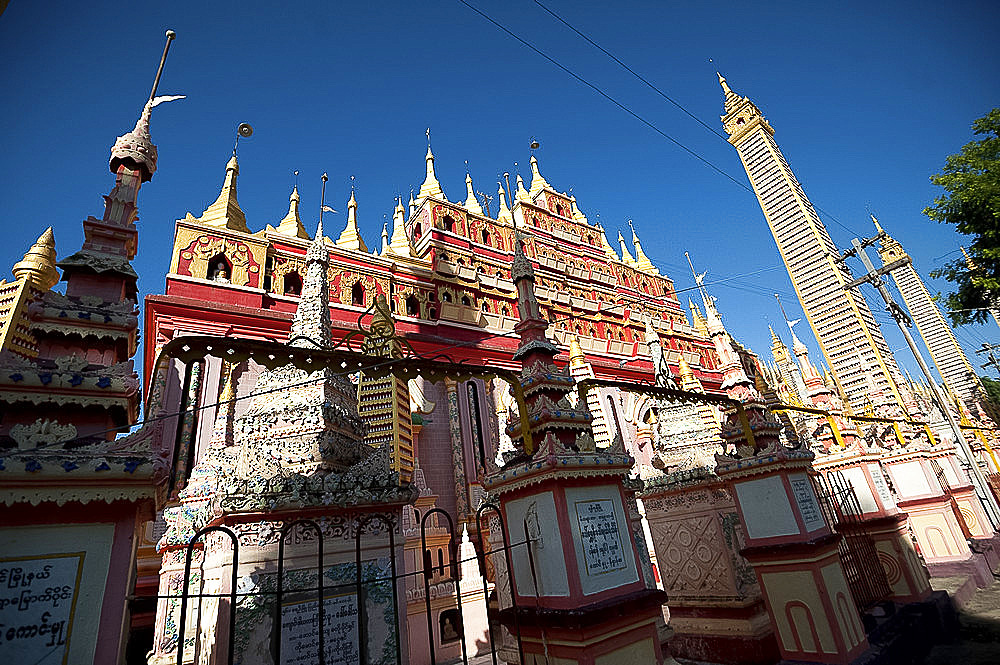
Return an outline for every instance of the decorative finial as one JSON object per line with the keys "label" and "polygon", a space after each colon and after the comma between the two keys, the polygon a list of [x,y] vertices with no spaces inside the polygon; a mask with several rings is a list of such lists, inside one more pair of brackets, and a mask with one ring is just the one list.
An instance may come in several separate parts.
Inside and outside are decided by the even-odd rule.
{"label": "decorative finial", "polygon": [[323,214],[327,207],[325,203],[325,188],[328,180],[328,176],[326,172],[324,172],[321,177],[322,184],[321,189],[321,202],[319,218],[315,239],[319,242],[322,242],[323,234]]}
{"label": "decorative finial", "polygon": [[405,227],[404,210],[401,197],[399,197],[394,210],[393,219],[393,228],[388,247],[389,253],[399,256],[408,257],[414,256]]}
{"label": "decorative finial", "polygon": [[237,184],[239,172],[238,158],[234,155],[227,161],[225,179],[219,195],[214,203],[207,207],[198,219],[201,223],[212,226],[249,233],[245,216],[237,200]]}
{"label": "decorative finial", "polygon": [[352,174],[351,179],[352,182],[350,198],[347,204],[347,221],[344,229],[338,238],[335,244],[340,247],[355,251],[369,251],[359,232],[357,224],[357,211],[358,205],[355,197],[354,178]]}
{"label": "decorative finial", "polygon": [[184,95],[155,96],[171,42],[176,36],[175,31],[169,30],[165,32],[167,39],[149,97],[132,131],[118,137],[112,148],[109,166],[112,173],[116,173],[122,165],[139,170],[142,182],[148,182],[156,170],[157,150],[150,137],[149,124],[152,109],[161,103],[182,99]]}
{"label": "decorative finial", "polygon": [[532,154],[530,161],[530,165],[532,173],[532,179],[529,193],[532,198],[536,196],[544,189],[552,189],[551,185],[544,179],[540,173],[536,157]]}
{"label": "decorative finial", "polygon": [[880,235],[885,233],[885,232],[880,225],[879,221],[874,214],[870,213],[871,219],[877,230]]}
{"label": "decorative finial", "polygon": [[53,231],[51,225],[40,236],[24,256],[24,258],[13,266],[12,271],[15,279],[31,282],[38,288],[44,290],[50,289],[59,282],[59,274],[56,269],[56,255]]}
{"label": "decorative finial", "polygon": [[504,187],[499,181],[498,184],[498,210],[497,221],[512,221],[511,211],[507,204]]}
{"label": "decorative finial", "polygon": [[724,94],[728,95],[733,94],[727,83],[726,79],[721,73],[717,71],[717,74],[719,82],[724,91]]}
{"label": "decorative finial", "polygon": [[[467,171],[466,181],[467,191],[467,197],[465,201],[464,206],[469,212],[480,215],[484,214],[483,210],[474,192],[471,174]],[[465,164],[468,165],[467,159]]]}
{"label": "decorative finial", "polygon": [[429,196],[439,197],[446,200],[439,182],[436,177],[434,166],[434,156],[431,150],[430,139],[430,131],[428,127],[427,132],[427,140],[428,144],[425,158],[426,164],[426,173],[425,180],[421,186],[418,195],[421,200]]}
{"label": "decorative finial", "polygon": [[305,239],[309,239],[309,234],[305,229],[301,222],[299,210],[300,197],[297,188],[297,184],[293,188],[289,198],[289,207],[288,212],[285,217],[281,220],[275,230],[280,233]]}

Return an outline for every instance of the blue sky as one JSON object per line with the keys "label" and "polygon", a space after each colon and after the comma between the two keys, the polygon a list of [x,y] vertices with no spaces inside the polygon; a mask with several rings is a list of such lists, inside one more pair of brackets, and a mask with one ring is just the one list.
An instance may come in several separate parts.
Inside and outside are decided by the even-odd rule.
{"label": "blue sky", "polygon": [[[497,175],[519,163],[527,175],[529,137],[537,137],[542,172],[557,189],[573,191],[589,219],[602,221],[612,242],[632,218],[649,257],[683,289],[693,286],[684,250],[711,281],[729,279],[711,287],[732,334],[768,357],[768,324],[781,321],[772,293],[780,292],[791,317],[801,313],[756,199],[487,22],[458,1],[351,3],[305,2],[38,3],[14,0],[0,18],[0,87],[6,94],[0,109],[0,211],[5,219],[0,265],[14,264],[46,225],[53,224],[60,257],[82,244],[82,219],[103,213],[102,197],[114,183],[106,164],[113,139],[131,128],[149,91],[167,27],[178,31],[159,91],[189,97],[155,109],[151,133],[159,148],[159,172],[140,192],[140,293],[162,293],[175,221],[189,211],[198,214],[217,196],[238,122],[250,122],[256,133],[240,145],[239,200],[254,231],[283,217],[296,169],[306,225],[315,224],[321,172],[330,173],[326,202],[341,211],[355,175],[362,234],[373,247],[399,193],[405,196],[423,180],[424,129],[431,128],[439,178],[450,200],[464,199],[465,159],[478,189],[495,194]],[[778,142],[839,246],[847,247],[852,236],[871,233],[868,206],[911,254],[921,275],[954,256],[962,240],[951,228],[928,221],[920,212],[938,193],[927,178],[971,137],[970,124],[1000,102],[1000,55],[989,27],[1000,18],[995,2],[755,3],[571,2],[544,0],[553,9],[715,129],[723,102],[714,69],[722,69],[734,90],[755,100],[775,129]],[[734,149],[635,79],[529,0],[469,1],[742,183],[746,178]],[[995,325],[960,329],[958,338],[970,351],[985,341],[1000,342],[1000,330]],[[902,339],[876,305],[892,349],[903,347]],[[896,358],[913,373],[915,364],[903,348]],[[334,214],[327,231],[335,237],[344,218]]]}

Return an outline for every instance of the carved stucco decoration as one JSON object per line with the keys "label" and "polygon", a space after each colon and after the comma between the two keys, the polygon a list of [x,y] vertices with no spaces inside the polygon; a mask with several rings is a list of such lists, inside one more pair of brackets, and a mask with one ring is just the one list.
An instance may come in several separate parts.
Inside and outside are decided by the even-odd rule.
{"label": "carved stucco decoration", "polygon": [[20,450],[32,450],[41,445],[52,445],[73,440],[77,435],[77,428],[71,424],[61,424],[56,420],[38,418],[35,422],[28,424],[22,424],[14,425],[10,430],[10,435],[17,443]]}
{"label": "carved stucco decoration", "polygon": [[241,241],[208,234],[201,234],[190,242],[179,254],[176,274],[202,278],[211,278],[210,272],[215,266],[209,266],[209,261],[215,256],[222,253],[232,265],[232,273],[228,278],[231,284],[260,288],[260,266],[249,245]]}

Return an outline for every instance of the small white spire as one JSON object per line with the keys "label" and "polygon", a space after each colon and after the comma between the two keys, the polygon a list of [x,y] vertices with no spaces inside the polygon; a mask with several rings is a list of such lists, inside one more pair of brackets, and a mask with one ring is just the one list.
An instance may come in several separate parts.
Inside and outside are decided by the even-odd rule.
{"label": "small white spire", "polygon": [[336,245],[345,249],[368,252],[369,251],[359,232],[357,224],[357,202],[355,196],[354,188],[352,187],[350,198],[347,205],[347,223],[343,231],[336,242]]}
{"label": "small white spire", "polygon": [[413,256],[413,252],[408,238],[405,226],[404,217],[405,211],[400,197],[397,201],[393,216],[393,229],[390,241],[388,247],[388,253],[395,255],[405,257]]}
{"label": "small white spire", "polygon": [[483,215],[484,212],[474,192],[471,174],[467,172],[466,180],[467,192],[467,198],[464,204],[465,209],[474,214]]}
{"label": "small white spire", "polygon": [[552,189],[551,185],[544,179],[540,173],[536,157],[533,154],[530,159],[530,164],[532,175],[529,195],[533,198],[544,189]]}
{"label": "small white spire", "polygon": [[383,228],[381,234],[381,250],[380,254],[385,255],[389,248],[389,236],[387,228],[387,223],[383,222]]}
{"label": "small white spire", "polygon": [[512,216],[511,211],[507,204],[506,199],[505,191],[501,183],[498,182],[498,208],[497,221],[505,221],[512,222]]}
{"label": "small white spire", "polygon": [[425,158],[426,164],[426,173],[425,180],[421,186],[417,197],[422,199],[431,196],[447,200],[444,196],[444,194],[439,182],[436,177],[434,166],[434,156],[430,147],[429,129],[428,132],[428,146]]}
{"label": "small white spire", "polygon": [[530,202],[530,198],[529,192],[525,189],[523,179],[519,173],[516,178],[517,188],[515,196],[516,200],[526,202]]}

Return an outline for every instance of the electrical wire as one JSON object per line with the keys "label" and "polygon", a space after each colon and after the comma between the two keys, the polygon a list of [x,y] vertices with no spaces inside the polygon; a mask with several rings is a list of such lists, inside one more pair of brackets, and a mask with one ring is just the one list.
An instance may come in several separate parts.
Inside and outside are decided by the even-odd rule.
{"label": "electrical wire", "polygon": [[[592,89],[684,150],[726,177],[756,195],[751,188],[733,178],[727,173],[675,139],[665,134],[659,129],[601,90],[595,85],[584,79],[524,39],[520,37],[485,13],[463,0],[457,0],[530,49]],[[610,58],[636,78],[713,134],[728,143],[728,139],[662,90],[574,26],[561,16],[538,0],[533,0],[536,4],[558,21]],[[855,237],[862,237],[859,233],[842,222],[837,217],[813,203],[813,208]]]}

